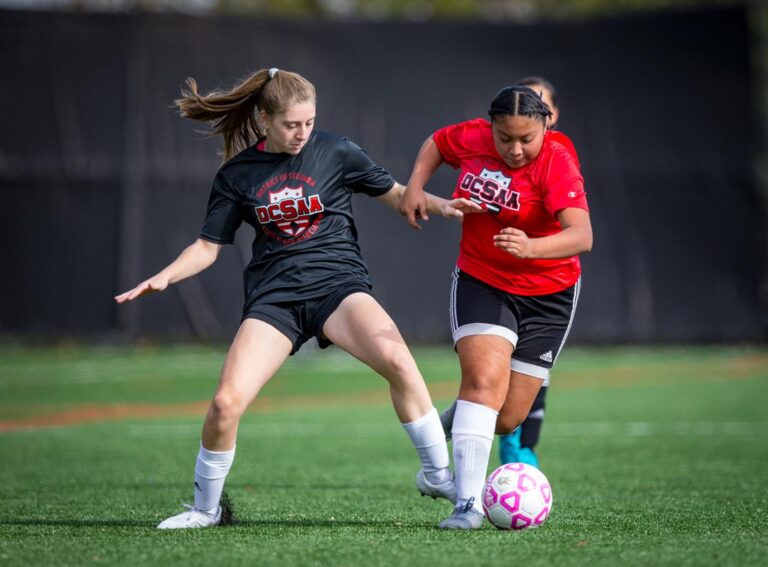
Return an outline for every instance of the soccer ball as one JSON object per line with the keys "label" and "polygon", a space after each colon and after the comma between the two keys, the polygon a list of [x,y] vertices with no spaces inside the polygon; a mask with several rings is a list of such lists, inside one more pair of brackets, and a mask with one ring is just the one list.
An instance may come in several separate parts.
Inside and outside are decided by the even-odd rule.
{"label": "soccer ball", "polygon": [[500,466],[487,479],[483,493],[483,509],[490,522],[498,529],[512,529],[516,530],[537,527],[544,523],[552,508],[553,499],[550,484],[544,474],[535,467],[522,463],[511,463]]}

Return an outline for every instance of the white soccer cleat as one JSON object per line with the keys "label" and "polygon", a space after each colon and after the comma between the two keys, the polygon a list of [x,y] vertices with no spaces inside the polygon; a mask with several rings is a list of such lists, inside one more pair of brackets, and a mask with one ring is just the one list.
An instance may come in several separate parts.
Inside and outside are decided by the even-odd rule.
{"label": "white soccer cleat", "polygon": [[469,530],[478,529],[482,527],[485,516],[473,507],[473,498],[466,505],[459,507],[457,506],[450,517],[439,523],[439,529]]}
{"label": "white soccer cleat", "polygon": [[222,515],[222,509],[219,505],[215,514],[213,515],[190,506],[184,505],[189,509],[179,514],[171,517],[160,523],[156,529],[177,529],[202,528],[215,526],[221,523]]}
{"label": "white soccer cleat", "polygon": [[440,483],[434,484],[427,479],[423,470],[419,470],[416,476],[416,487],[423,496],[430,496],[434,499],[439,498],[444,498],[455,504],[456,502],[456,490],[454,478],[452,471],[450,478]]}

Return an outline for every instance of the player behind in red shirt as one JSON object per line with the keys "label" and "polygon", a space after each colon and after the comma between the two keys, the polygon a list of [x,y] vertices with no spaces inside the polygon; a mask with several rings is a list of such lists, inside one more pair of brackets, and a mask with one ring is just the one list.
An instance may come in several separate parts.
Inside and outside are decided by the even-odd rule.
{"label": "player behind in red shirt", "polygon": [[[253,227],[253,256],[245,271],[245,297],[242,322],[227,355],[217,389],[206,416],[194,472],[194,507],[159,523],[161,529],[200,528],[222,523],[221,494],[234,457],[239,420],[249,405],[286,359],[314,336],[322,348],[334,343],[373,368],[389,382],[392,404],[423,465],[415,479],[421,493],[455,501],[455,490],[444,432],[424,381],[394,322],[371,295],[371,282],[357,242],[351,199],[353,193],[365,193],[396,209],[404,188],[358,146],[345,137],[315,130],[316,98],[314,86],[300,75],[275,68],[256,72],[229,90],[200,95],[192,78],[177,104],[184,117],[214,124],[214,133],[224,137],[225,161],[214,179],[206,219],[199,238],[162,271],[115,298],[118,303],[128,302],[196,275],[214,263],[223,245],[233,243],[236,231],[244,223]],[[431,212],[457,217],[481,207],[463,199],[449,201],[429,196]]]}
{"label": "player behind in red shirt", "polygon": [[494,433],[509,434],[525,419],[567,336],[578,298],[581,271],[578,254],[591,250],[592,233],[583,180],[569,139],[546,130],[552,111],[530,87],[515,85],[502,89],[493,100],[489,112],[491,120],[477,119],[442,128],[427,139],[420,150],[399,209],[415,229],[420,219],[428,221],[425,185],[442,162],[460,171],[455,194],[482,205],[490,214],[465,216],[458,260],[450,295],[450,310],[453,338],[461,368],[462,376],[452,430],[457,499],[453,514],[439,525],[445,529],[474,529],[482,526],[482,491]]}

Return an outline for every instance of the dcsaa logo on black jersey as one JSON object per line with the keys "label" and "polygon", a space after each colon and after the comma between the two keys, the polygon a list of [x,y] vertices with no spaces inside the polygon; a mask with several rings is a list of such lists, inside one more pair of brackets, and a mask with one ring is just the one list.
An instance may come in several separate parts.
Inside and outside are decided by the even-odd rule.
{"label": "dcsaa logo on black jersey", "polygon": [[260,224],[265,225],[273,222],[281,232],[291,238],[296,238],[310,227],[313,215],[324,212],[324,207],[317,193],[304,198],[304,187],[291,187],[287,185],[280,190],[269,192],[270,205],[254,207]]}

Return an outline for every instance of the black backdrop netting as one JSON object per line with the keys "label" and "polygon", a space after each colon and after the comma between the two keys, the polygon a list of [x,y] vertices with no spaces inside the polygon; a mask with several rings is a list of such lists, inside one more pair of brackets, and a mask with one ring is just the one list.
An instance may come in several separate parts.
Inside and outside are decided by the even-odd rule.
{"label": "black backdrop netting", "polygon": [[[170,107],[184,77],[194,76],[204,91],[228,83],[258,68],[275,66],[303,73],[319,88],[319,128],[348,135],[404,182],[423,139],[440,126],[483,115],[497,89],[524,75],[541,74],[555,82],[561,94],[561,128],[577,143],[586,179],[595,233],[594,251],[583,258],[584,286],[571,339],[589,342],[751,340],[764,338],[759,286],[764,268],[764,217],[751,176],[749,43],[745,13],[737,8],[583,22],[530,25],[475,23],[340,23],[151,15],[121,16],[0,12],[0,101],[5,121],[0,133],[0,187],[6,214],[0,228],[5,270],[0,282],[0,334],[229,338],[238,326],[242,297],[241,271],[248,259],[251,234],[246,226],[212,269],[163,293],[117,308],[111,297],[162,268],[196,237],[204,215],[210,184],[219,164],[219,142],[199,134],[200,125],[181,120]],[[435,218],[418,234],[374,199],[355,197],[357,224],[377,295],[410,341],[448,341],[448,287],[460,237],[457,223]],[[429,186],[432,192],[449,195],[456,173],[444,167]]]}

